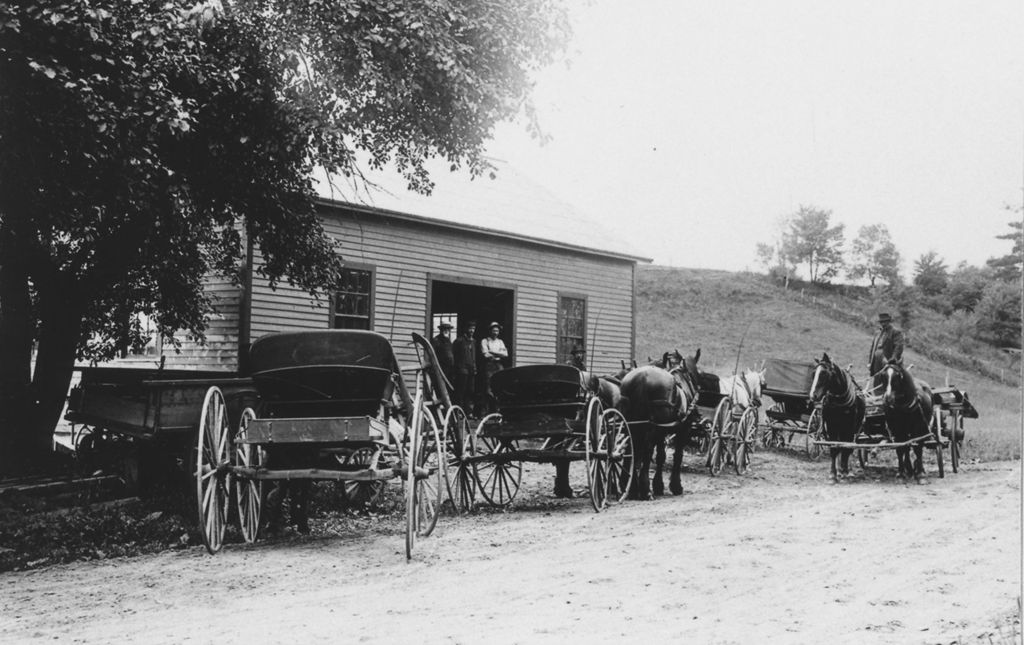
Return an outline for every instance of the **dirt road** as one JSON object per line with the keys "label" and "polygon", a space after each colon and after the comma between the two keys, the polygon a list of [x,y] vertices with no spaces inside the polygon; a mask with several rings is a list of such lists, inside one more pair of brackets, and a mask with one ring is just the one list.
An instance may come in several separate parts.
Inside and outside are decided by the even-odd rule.
{"label": "dirt road", "polygon": [[827,466],[784,453],[757,453],[751,474],[710,477],[694,469],[684,473],[685,495],[646,503],[628,502],[596,515],[584,499],[555,501],[546,496],[552,469],[539,465],[524,472],[523,502],[510,513],[485,512],[461,518],[443,517],[435,535],[419,542],[413,562],[405,563],[402,533],[387,523],[356,536],[292,539],[248,547],[233,544],[212,558],[200,548],[152,556],[72,565],[0,576],[0,642],[274,643],[299,642],[377,643],[600,643],[604,642],[785,643],[1019,643],[1017,616],[1021,581],[1021,463],[968,464],[961,472],[918,485],[900,483],[888,467],[874,466],[835,486],[826,481]]}

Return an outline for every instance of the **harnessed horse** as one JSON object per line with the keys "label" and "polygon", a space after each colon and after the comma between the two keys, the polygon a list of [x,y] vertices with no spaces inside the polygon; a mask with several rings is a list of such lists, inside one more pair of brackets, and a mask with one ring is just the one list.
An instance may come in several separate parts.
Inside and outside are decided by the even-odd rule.
{"label": "harnessed horse", "polygon": [[[929,425],[933,412],[933,401],[930,387],[924,382],[916,382],[907,369],[903,367],[902,361],[890,360],[872,377],[873,390],[884,392],[884,408],[886,423],[894,441],[898,443],[925,436],[930,432]],[[912,444],[914,455],[914,464],[910,463],[910,447],[905,446],[896,449],[898,465],[898,473],[901,478],[911,473],[919,483],[923,474],[922,457],[923,447],[920,440]]]}
{"label": "harnessed horse", "polygon": [[[833,362],[826,352],[816,363],[809,398],[812,404],[821,404],[824,437],[831,442],[853,443],[863,423],[865,415],[865,401],[858,393],[858,389],[851,375]],[[854,449],[834,446],[830,446],[831,470],[831,482],[836,483],[840,472],[845,478],[849,473],[849,459]],[[839,467],[837,472],[837,457],[839,461]]]}
{"label": "harnessed horse", "polygon": [[761,407],[761,394],[766,384],[764,370],[756,370],[750,369],[739,375],[732,375],[724,377],[719,377],[718,389],[721,394],[731,397],[734,404],[744,409],[751,407]]}
{"label": "harnessed horse", "polygon": [[[682,493],[680,476],[683,448],[692,430],[694,419],[698,416],[696,407],[699,390],[695,376],[700,355],[699,348],[693,358],[684,358],[677,352],[664,354],[662,362],[668,369],[654,365],[645,365],[631,371],[622,379],[619,409],[631,425],[636,458],[634,462],[636,490],[632,497],[647,500],[664,493],[662,474],[666,458],[665,445],[668,434],[675,432],[673,465],[669,485],[671,492],[677,495]],[[654,449],[657,449],[656,471],[652,482],[649,474]]]}
{"label": "harnessed horse", "polygon": [[[580,379],[581,387],[596,394],[602,405],[606,409],[616,408],[619,404],[620,394],[619,384],[626,371],[625,365],[622,371],[615,374],[600,376],[584,371],[580,371]],[[570,461],[562,459],[553,460],[555,471],[554,496],[565,498],[571,498],[576,495],[569,483],[569,473]]]}

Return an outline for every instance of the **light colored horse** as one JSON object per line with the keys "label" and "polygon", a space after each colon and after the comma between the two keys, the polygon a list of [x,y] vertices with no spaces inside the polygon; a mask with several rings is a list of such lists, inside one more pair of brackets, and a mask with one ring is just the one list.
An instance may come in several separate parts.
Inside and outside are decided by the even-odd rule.
{"label": "light colored horse", "polygon": [[720,393],[732,398],[733,405],[745,410],[750,407],[756,407],[761,405],[762,392],[765,386],[765,370],[747,369],[743,374],[720,377]]}

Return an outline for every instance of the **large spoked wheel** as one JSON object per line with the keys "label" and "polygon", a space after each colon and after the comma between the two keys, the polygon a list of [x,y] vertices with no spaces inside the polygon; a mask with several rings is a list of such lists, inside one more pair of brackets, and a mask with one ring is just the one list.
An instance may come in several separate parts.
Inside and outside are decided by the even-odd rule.
{"label": "large spoked wheel", "polygon": [[750,461],[750,454],[756,441],[757,419],[756,411],[749,407],[743,414],[738,424],[736,432],[737,438],[737,447],[735,463],[735,470],[738,475],[742,475],[746,473],[749,467]]}
{"label": "large spoked wheel", "polygon": [[407,457],[407,466],[406,497],[407,501],[406,550],[407,560],[411,557],[416,538],[429,536],[436,526],[441,504],[444,481],[442,471],[445,465],[440,434],[434,420],[422,405],[414,419],[412,441]]}
{"label": "large spoked wheel", "polygon": [[456,513],[470,512],[474,507],[476,491],[476,479],[468,457],[472,454],[469,438],[470,433],[467,415],[460,406],[452,406],[445,415],[443,429],[446,457],[448,466],[445,472],[445,481],[449,498]]}
{"label": "large spoked wheel", "polygon": [[721,472],[725,459],[724,435],[727,430],[728,419],[731,407],[731,399],[723,398],[716,408],[712,421],[710,445],[706,464],[712,476],[716,476]]}
{"label": "large spoked wheel", "polygon": [[[352,506],[367,506],[375,504],[380,500],[385,484],[382,480],[363,481],[351,480],[345,480],[341,482],[345,498]],[[338,456],[339,462],[349,470],[355,471],[372,470],[378,470],[383,451],[381,446],[367,446],[359,448],[344,456]]]}
{"label": "large spoked wheel", "polygon": [[606,507],[609,486],[608,475],[608,456],[607,452],[609,443],[605,435],[609,430],[604,417],[601,403],[597,397],[593,397],[588,403],[586,415],[585,442],[585,461],[588,489],[593,508],[598,513]]}
{"label": "large spoked wheel", "polygon": [[953,410],[950,417],[949,442],[950,460],[953,473],[958,473],[962,455],[963,427],[963,419],[958,410]]}
{"label": "large spoked wheel", "polygon": [[[933,412],[930,428],[934,445],[935,456],[938,474],[939,478],[944,478],[943,447],[941,428],[942,421],[940,408],[936,407]],[[951,439],[950,444],[954,443]]]}
{"label": "large spoked wheel", "polygon": [[821,408],[815,408],[810,415],[807,426],[807,431],[805,437],[805,448],[810,459],[817,460],[822,454],[821,446],[816,442],[823,439],[823,420]]}
{"label": "large spoked wheel", "polygon": [[[234,486],[240,528],[244,541],[252,544],[257,538],[261,515],[263,487],[261,480],[235,477]],[[263,452],[260,446],[246,443],[247,431],[250,423],[257,418],[253,408],[246,408],[241,415],[234,442],[233,461],[235,466],[246,468],[259,468],[263,463]]]}
{"label": "large spoked wheel", "polygon": [[214,386],[207,391],[202,408],[197,439],[196,466],[196,482],[198,514],[202,540],[210,554],[220,551],[226,526],[230,496],[230,461],[228,441],[228,414],[223,394],[218,387]]}
{"label": "large spoked wheel", "polygon": [[614,501],[622,503],[628,496],[632,483],[634,471],[634,454],[632,433],[624,416],[617,410],[611,409],[605,411],[602,415],[602,423],[607,429],[602,441],[601,450],[606,452],[608,463],[607,475],[608,481],[608,498]]}
{"label": "large spoked wheel", "polygon": [[518,450],[518,442],[512,439],[484,436],[481,433],[483,422],[472,440],[475,454],[482,458],[475,466],[480,495],[492,506],[507,507],[513,500],[519,491],[522,475],[522,462],[509,460],[507,455]]}

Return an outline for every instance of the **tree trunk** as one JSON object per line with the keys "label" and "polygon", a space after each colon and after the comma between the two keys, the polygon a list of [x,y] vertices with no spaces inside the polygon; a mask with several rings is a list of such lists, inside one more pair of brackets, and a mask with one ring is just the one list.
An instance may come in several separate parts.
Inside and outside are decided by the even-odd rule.
{"label": "tree trunk", "polygon": [[40,324],[38,349],[32,383],[34,404],[29,426],[25,429],[32,437],[31,442],[33,447],[49,452],[52,448],[52,434],[62,416],[72,376],[81,326],[81,310],[74,286],[51,294],[40,294]]}
{"label": "tree trunk", "polygon": [[0,475],[17,470],[19,466],[27,463],[26,458],[31,451],[29,436],[25,432],[31,409],[31,364],[33,333],[33,321],[28,276],[17,255],[10,246],[10,238],[0,229],[0,259],[4,260],[0,267]]}

